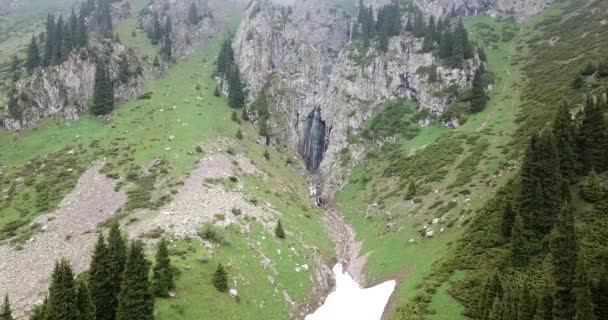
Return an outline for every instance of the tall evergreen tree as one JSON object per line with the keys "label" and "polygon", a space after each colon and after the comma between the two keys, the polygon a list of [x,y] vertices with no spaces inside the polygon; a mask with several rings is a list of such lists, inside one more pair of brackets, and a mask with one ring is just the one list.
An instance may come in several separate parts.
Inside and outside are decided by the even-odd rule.
{"label": "tall evergreen tree", "polygon": [[501,281],[499,276],[497,272],[494,272],[486,278],[484,282],[477,301],[476,314],[476,318],[483,320],[490,319],[490,315],[494,306],[495,301],[501,297],[503,293],[503,289]]}
{"label": "tall evergreen tree", "polygon": [[216,289],[221,292],[226,292],[228,289],[228,283],[227,274],[222,264],[220,263],[217,268],[214,274],[213,279],[213,284]]}
{"label": "tall evergreen tree", "polygon": [[523,218],[518,214],[515,218],[510,240],[511,240],[511,260],[514,266],[519,267],[524,267],[528,264],[530,250],[527,238],[528,238]]}
{"label": "tall evergreen tree", "polygon": [[516,213],[512,206],[510,200],[506,205],[502,215],[501,227],[500,232],[501,230],[501,238],[505,241],[510,241],[516,217]]}
{"label": "tall evergreen tree", "polygon": [[535,311],[535,306],[536,308],[535,302],[531,294],[527,279],[526,278],[521,286],[521,289],[519,293],[519,298],[517,314],[516,320],[529,320],[533,319]]}
{"label": "tall evergreen tree", "polygon": [[98,4],[99,8],[97,15],[97,22],[99,29],[100,33],[104,38],[109,39],[113,39],[113,31],[111,9],[111,0],[99,0]]}
{"label": "tall evergreen tree", "polygon": [[595,304],[595,314],[597,319],[608,319],[608,269],[604,268],[600,275],[600,279],[593,291],[594,298]]}
{"label": "tall evergreen tree", "polygon": [[200,20],[199,16],[198,9],[195,2],[193,0],[191,4],[191,6],[190,4],[188,19],[191,25],[196,25],[198,24]]}
{"label": "tall evergreen tree", "polygon": [[113,84],[110,78],[109,73],[106,66],[104,62],[98,62],[95,75],[95,79],[93,99],[92,113],[95,115],[105,115],[111,113],[113,109],[114,105],[114,93]]}
{"label": "tall evergreen tree", "polygon": [[576,307],[576,312],[574,320],[594,320],[596,319],[593,308],[593,298],[591,293],[590,284],[587,274],[583,257],[579,254],[577,261],[576,277],[574,290],[576,298],[575,309]]}
{"label": "tall evergreen tree", "polygon": [[162,237],[158,245],[156,256],[156,263],[153,268],[152,287],[152,292],[159,297],[169,297],[169,291],[175,287],[173,276],[173,270],[170,259],[166,240]]}
{"label": "tall evergreen tree", "polygon": [[87,44],[88,40],[87,28],[86,23],[86,19],[87,15],[86,10],[86,6],[84,3],[81,7],[80,12],[78,16],[78,20],[76,32],[76,38],[75,42],[77,47],[83,47]]}
{"label": "tall evergreen tree", "polygon": [[581,173],[586,174],[593,169],[600,171],[608,170],[608,126],[602,109],[599,104],[595,102],[593,98],[589,97],[583,113],[583,118],[580,127],[578,141],[579,149],[579,153],[581,157],[582,167]]}
{"label": "tall evergreen tree", "polygon": [[64,60],[64,52],[63,48],[64,38],[64,23],[62,15],[59,16],[56,22],[55,28],[55,32],[54,37],[55,35],[54,44],[52,58],[52,65],[57,65],[61,64]]}
{"label": "tall evergreen tree", "polygon": [[154,319],[154,299],[150,289],[149,276],[148,278],[150,264],[146,259],[144,252],[142,241],[133,241],[131,244],[125,269],[123,281],[118,300],[119,302],[116,314],[116,320],[150,320]]}
{"label": "tall evergreen tree", "polygon": [[571,182],[573,182],[576,176],[577,156],[575,152],[576,147],[575,134],[575,125],[573,121],[569,106],[566,102],[563,102],[558,110],[557,114],[552,126],[555,138],[560,164],[560,172],[563,178]]}
{"label": "tall evergreen tree", "polygon": [[82,281],[77,281],[77,305],[79,312],[81,320],[95,320],[95,307],[92,300],[89,288],[86,282]]}
{"label": "tall evergreen tree", "polygon": [[285,239],[285,233],[283,228],[282,225],[281,221],[279,220],[276,226],[275,230],[275,234],[277,238],[281,239]]}
{"label": "tall evergreen tree", "polygon": [[8,294],[6,294],[4,300],[3,304],[0,311],[0,320],[13,320],[14,318],[13,319],[11,308],[9,299]]}
{"label": "tall evergreen tree", "polygon": [[123,276],[127,258],[127,254],[126,245],[120,232],[119,226],[118,222],[114,222],[111,227],[108,236],[108,266],[110,274],[111,294],[111,299],[109,303],[105,308],[111,312],[117,310],[118,304],[118,295],[120,292],[123,280]]}
{"label": "tall evergreen tree", "polygon": [[90,280],[90,288],[91,296],[94,306],[96,320],[115,320],[115,310],[107,307],[112,305],[115,298],[113,290],[114,290],[114,285],[112,282],[112,278],[110,266],[109,250],[106,244],[104,237],[100,234],[94,251],[89,272]]}
{"label": "tall evergreen tree", "polygon": [[42,65],[46,67],[47,66],[51,65],[53,60],[53,56],[54,52],[56,39],[55,34],[55,17],[50,13],[47,17],[46,25],[45,42],[44,54],[43,56]]}
{"label": "tall evergreen tree", "polygon": [[40,55],[37,42],[36,43],[36,38],[33,36],[27,52],[26,69],[29,74],[32,74],[35,69],[40,66],[41,62],[40,59]]}
{"label": "tall evergreen tree", "polygon": [[553,298],[549,288],[546,286],[541,288],[541,290],[539,293],[539,299],[535,313],[534,320],[553,320]]}
{"label": "tall evergreen tree", "polygon": [[576,263],[578,254],[574,223],[573,210],[570,204],[564,204],[559,214],[557,223],[552,234],[549,248],[553,258],[554,269],[553,270],[554,292],[553,296],[554,300],[553,315],[553,320],[573,320],[576,311],[575,306],[574,283],[576,272]]}
{"label": "tall evergreen tree", "polygon": [[464,29],[464,25],[461,18],[457,23],[454,32],[453,41],[453,45],[452,54],[450,60],[450,65],[453,67],[461,67],[463,62],[465,58],[465,44],[467,40],[466,30]]}
{"label": "tall evergreen tree", "polygon": [[237,65],[233,65],[233,69],[229,77],[229,87],[228,104],[233,108],[242,108],[245,103],[245,95],[243,91],[243,85],[241,81],[240,73],[239,69]]}
{"label": "tall evergreen tree", "polygon": [[80,316],[78,308],[76,285],[74,279],[74,274],[68,261],[63,259],[57,263],[53,272],[51,283],[49,289],[48,301],[45,310],[45,320],[80,320]]}
{"label": "tall evergreen tree", "polygon": [[470,102],[470,107],[471,113],[477,113],[482,111],[485,107],[488,101],[488,97],[485,90],[485,86],[482,79],[482,76],[485,70],[482,65],[475,73],[472,84],[472,92]]}

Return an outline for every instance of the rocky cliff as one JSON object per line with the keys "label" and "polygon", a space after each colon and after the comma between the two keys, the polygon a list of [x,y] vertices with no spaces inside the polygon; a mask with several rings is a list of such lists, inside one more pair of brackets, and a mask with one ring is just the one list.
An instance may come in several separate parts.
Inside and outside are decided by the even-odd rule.
{"label": "rocky cliff", "polygon": [[65,62],[55,67],[37,70],[34,74],[19,81],[6,109],[7,113],[2,121],[3,126],[10,130],[20,130],[33,127],[43,120],[52,117],[57,117],[63,120],[72,121],[87,113],[92,100],[97,56],[104,56],[108,58],[110,75],[114,82],[114,92],[117,102],[124,102],[139,94],[144,85],[141,63],[138,57],[130,50],[120,44],[105,41],[92,41],[89,46],[71,54]]}
{"label": "rocky cliff", "polygon": [[506,15],[513,15],[518,18],[525,19],[537,14],[554,0],[414,0],[416,6],[428,15],[433,15],[437,17],[444,16],[470,16],[485,13],[495,16]]}
{"label": "rocky cliff", "polygon": [[[476,58],[468,61],[462,69],[450,69],[442,66],[432,53],[421,53],[422,40],[406,32],[390,38],[387,52],[361,46],[356,42],[350,41],[353,18],[331,2],[320,0],[297,1],[290,7],[275,5],[267,0],[256,0],[248,7],[243,21],[233,40],[236,60],[247,83],[251,99],[264,89],[270,99],[273,116],[272,130],[276,139],[283,139],[299,151],[311,171],[319,172],[324,181],[323,193],[327,196],[343,182],[343,175],[336,160],[341,150],[348,146],[347,139],[358,130],[384,100],[408,97],[418,101],[421,109],[427,110],[429,114],[439,115],[444,112],[453,97],[435,94],[448,87],[454,87],[460,90],[467,86],[480,63]],[[430,83],[423,70],[436,67],[439,81]]]}
{"label": "rocky cliff", "polygon": [[[164,25],[168,18],[171,23],[172,34],[171,38],[172,42],[173,56],[178,58],[192,53],[203,42],[210,39],[219,32],[224,30],[231,17],[239,14],[248,2],[247,0],[230,0],[226,1],[204,0],[195,0],[191,1],[177,0],[157,0],[152,2],[138,15],[138,27],[143,30],[149,33],[153,32],[154,26],[153,19],[155,14]],[[197,19],[193,20],[190,19],[193,3]]]}

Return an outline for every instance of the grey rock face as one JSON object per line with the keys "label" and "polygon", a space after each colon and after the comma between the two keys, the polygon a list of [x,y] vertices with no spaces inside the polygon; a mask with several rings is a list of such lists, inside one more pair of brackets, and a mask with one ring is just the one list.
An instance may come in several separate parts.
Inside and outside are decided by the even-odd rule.
{"label": "grey rock face", "polygon": [[[384,53],[372,49],[364,52],[350,41],[350,27],[353,21],[345,12],[326,1],[318,0],[296,1],[290,10],[265,0],[253,1],[247,11],[233,42],[237,62],[249,88],[251,100],[265,87],[270,97],[273,120],[272,130],[275,136],[286,141],[299,151],[310,170],[319,172],[325,181],[324,194],[328,195],[343,182],[343,173],[336,161],[341,150],[348,146],[347,140],[350,135],[357,133],[363,122],[369,119],[383,101],[404,97],[417,100],[422,108],[435,115],[442,114],[449,104],[451,97],[441,96],[436,93],[450,86],[462,89],[468,85],[480,63],[478,59],[471,59],[463,69],[451,69],[441,66],[432,53],[420,53],[423,41],[406,33],[390,39],[388,52]],[[421,70],[436,65],[440,81],[431,84]],[[355,157],[358,151],[352,150]]]}
{"label": "grey rock face", "polygon": [[[90,48],[75,52],[61,65],[37,71],[32,75],[17,82],[16,104],[10,108],[6,107],[7,113],[2,121],[3,126],[9,130],[20,130],[33,127],[46,118],[56,117],[69,121],[77,120],[83,114],[88,112],[92,100],[96,67],[95,58],[90,52],[96,52],[110,57],[109,69],[111,78],[114,79],[114,91],[116,102],[124,102],[139,94],[143,87],[144,79],[138,71],[141,67],[141,63],[135,55],[120,44],[105,42],[91,42]],[[126,59],[131,76],[128,81],[123,83],[119,79],[119,63],[122,58]]]}
{"label": "grey rock face", "polygon": [[524,19],[528,18],[538,13],[554,0],[415,0],[416,5],[424,12],[428,15],[443,16],[470,16],[485,13],[495,16],[506,14],[512,14],[519,18]]}

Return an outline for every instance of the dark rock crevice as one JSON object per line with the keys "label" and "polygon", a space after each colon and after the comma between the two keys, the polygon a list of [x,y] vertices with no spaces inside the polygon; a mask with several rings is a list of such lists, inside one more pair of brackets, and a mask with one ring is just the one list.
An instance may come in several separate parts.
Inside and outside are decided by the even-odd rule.
{"label": "dark rock crevice", "polygon": [[308,115],[306,123],[306,129],[304,133],[304,138],[300,146],[300,153],[305,163],[308,170],[312,172],[316,171],[319,167],[326,149],[326,141],[325,137],[326,133],[326,123],[322,118],[320,109],[316,108]]}

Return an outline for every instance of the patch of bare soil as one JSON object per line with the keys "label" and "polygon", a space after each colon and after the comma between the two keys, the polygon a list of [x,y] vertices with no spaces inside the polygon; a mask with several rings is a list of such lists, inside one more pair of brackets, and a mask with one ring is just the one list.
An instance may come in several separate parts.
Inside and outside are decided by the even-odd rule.
{"label": "patch of bare soil", "polygon": [[[241,155],[231,157],[225,154],[212,154],[205,157],[198,166],[189,176],[172,201],[158,212],[140,212],[137,221],[129,225],[129,234],[135,237],[143,235],[150,231],[160,228],[176,236],[195,236],[203,223],[211,222],[218,219],[218,215],[223,215],[224,219],[216,222],[220,225],[228,225],[234,223],[242,216],[252,216],[263,222],[272,211],[271,216],[275,213],[264,204],[255,205],[245,197],[241,191],[243,187],[240,182],[236,182],[236,191],[227,190],[219,181],[212,182],[213,179],[228,179],[232,177],[237,177],[241,174],[249,174],[264,175],[251,162],[248,158]],[[233,208],[240,209],[240,214],[234,215]]]}
{"label": "patch of bare soil", "polygon": [[102,165],[96,165],[84,173],[80,178],[74,190],[66,196],[55,212],[40,217],[34,222],[42,224],[42,231],[23,246],[22,250],[17,251],[10,245],[0,246],[0,295],[5,295],[4,289],[10,296],[15,315],[20,319],[36,305],[42,303],[56,260],[64,257],[70,261],[76,273],[82,272],[89,268],[90,258],[96,239],[96,229],[98,224],[103,222],[124,205],[127,199],[125,194],[114,190],[113,182],[98,172]]}

